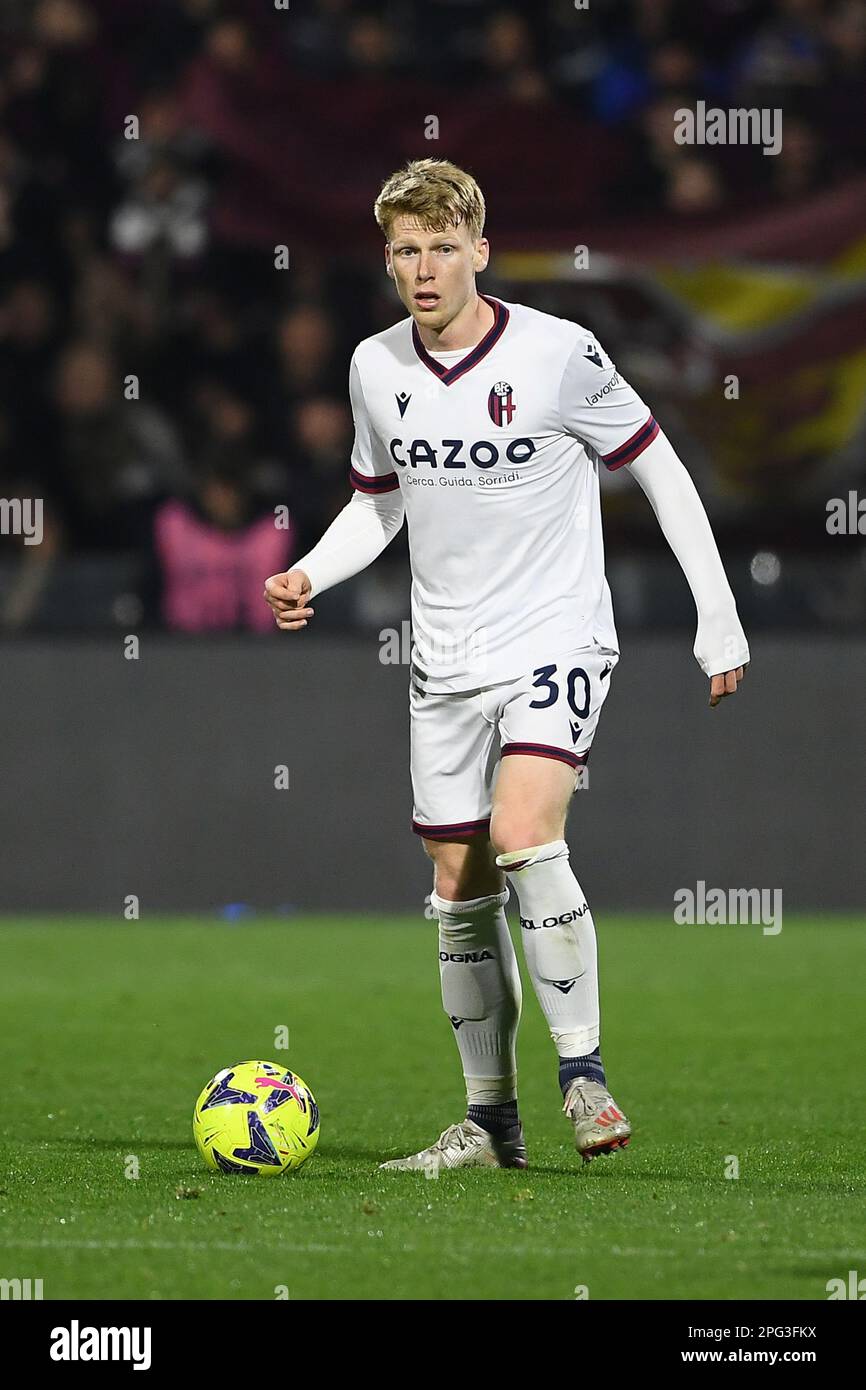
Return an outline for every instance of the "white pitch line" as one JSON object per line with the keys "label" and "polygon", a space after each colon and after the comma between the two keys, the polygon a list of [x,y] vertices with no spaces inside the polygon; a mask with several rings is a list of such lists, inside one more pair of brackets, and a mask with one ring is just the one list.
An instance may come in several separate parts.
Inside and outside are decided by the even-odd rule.
{"label": "white pitch line", "polygon": [[[200,1241],[70,1240],[48,1238],[4,1241],[5,1249],[173,1251],[217,1251],[255,1254],[265,1250],[310,1254],[357,1255],[366,1238],[360,1234],[356,1245],[332,1245],[323,1243],[257,1242]],[[647,1246],[643,1247],[614,1247],[607,1251],[596,1249],[592,1251],[559,1249],[546,1252],[559,1260],[571,1254],[576,1259],[681,1257],[693,1253],[688,1249],[674,1249]],[[866,1261],[866,1249],[836,1248],[832,1250],[809,1249],[768,1244],[760,1247],[760,1253],[771,1258],[821,1259],[830,1262],[845,1260]],[[539,1245],[524,1244],[485,1246],[485,1256],[537,1256],[540,1252]],[[449,1257],[464,1260],[477,1253],[477,1246],[449,1246]],[[417,1254],[421,1247],[400,1242],[397,1252],[388,1242],[381,1248],[393,1253]],[[729,1243],[726,1253],[755,1253],[754,1243],[745,1244],[738,1252],[736,1243]],[[703,1247],[705,1255],[723,1254],[723,1245]]]}
{"label": "white pitch line", "polygon": [[40,1240],[4,1241],[5,1249],[42,1249],[125,1250],[195,1250],[208,1251],[219,1250],[234,1253],[256,1253],[266,1249],[305,1253],[352,1254],[353,1247],[313,1243],[301,1244],[280,1241],[276,1244],[215,1241],[185,1242],[121,1240],[61,1240],[44,1238]]}

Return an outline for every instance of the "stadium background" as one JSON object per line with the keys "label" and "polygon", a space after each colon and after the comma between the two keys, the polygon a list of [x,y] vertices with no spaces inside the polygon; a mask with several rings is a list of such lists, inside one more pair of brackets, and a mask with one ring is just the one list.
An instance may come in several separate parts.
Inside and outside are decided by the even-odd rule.
{"label": "stadium background", "polygon": [[[472,169],[487,194],[492,259],[483,287],[588,324],[649,402],[692,471],[711,517],[754,654],[744,692],[709,714],[694,659],[692,598],[642,493],[623,473],[603,477],[606,549],[623,656],[570,832],[596,904],[667,911],[677,885],[697,881],[783,888],[790,908],[862,908],[866,888],[859,833],[866,577],[862,536],[827,534],[827,502],[864,489],[866,402],[866,127],[862,118],[866,13],[860,0],[669,0],[502,5],[476,0],[275,6],[244,0],[5,0],[0,7],[0,496],[45,499],[42,544],[0,535],[3,910],[115,911],[129,893],[152,910],[422,909],[430,870],[410,827],[405,666],[382,662],[384,629],[405,633],[409,604],[404,532],[369,571],[320,599],[312,628],[298,639],[273,632],[260,581],[309,547],[346,500],[351,428],[345,377],[353,344],[403,315],[385,275],[370,206],[383,177],[410,157],[442,154]],[[783,150],[674,144],[673,110],[698,101],[784,110]],[[283,856],[275,830],[304,854]],[[288,790],[274,788],[275,768],[287,768]],[[278,505],[288,506],[288,528],[273,526]]]}

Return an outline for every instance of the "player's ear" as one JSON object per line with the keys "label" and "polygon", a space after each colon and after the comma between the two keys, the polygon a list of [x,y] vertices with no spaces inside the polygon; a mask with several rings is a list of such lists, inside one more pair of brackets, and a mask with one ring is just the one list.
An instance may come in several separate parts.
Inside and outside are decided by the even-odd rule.
{"label": "player's ear", "polygon": [[480,238],[476,243],[474,262],[474,267],[476,271],[481,271],[485,269],[489,260],[489,243],[486,238]]}
{"label": "player's ear", "polygon": [[390,245],[386,242],[384,255],[385,257],[385,267],[386,273],[390,278],[394,279],[394,273],[391,258],[390,249]]}

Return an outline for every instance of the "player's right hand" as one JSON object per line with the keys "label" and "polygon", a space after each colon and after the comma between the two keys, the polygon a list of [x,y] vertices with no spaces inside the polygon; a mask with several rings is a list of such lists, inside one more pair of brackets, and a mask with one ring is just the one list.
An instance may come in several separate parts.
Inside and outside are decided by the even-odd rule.
{"label": "player's right hand", "polygon": [[263,597],[272,609],[278,627],[282,630],[292,631],[305,627],[309,618],[313,616],[314,610],[308,606],[311,595],[311,583],[305,572],[299,569],[295,569],[269,577],[266,582]]}

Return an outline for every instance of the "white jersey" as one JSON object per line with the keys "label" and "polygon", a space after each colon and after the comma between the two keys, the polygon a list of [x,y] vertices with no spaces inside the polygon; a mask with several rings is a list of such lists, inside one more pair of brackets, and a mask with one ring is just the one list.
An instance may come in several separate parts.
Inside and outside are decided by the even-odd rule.
{"label": "white jersey", "polygon": [[512,679],[577,648],[599,644],[618,651],[610,594],[605,577],[598,471],[600,462],[612,470],[633,461],[659,433],[648,407],[619,374],[592,334],[573,322],[482,296],[495,312],[493,327],[473,349],[433,355],[426,350],[411,317],[360,343],[351,359],[350,390],[356,431],[351,470],[352,486],[369,495],[401,489],[407,518],[412,581],[413,674],[417,683],[431,692],[467,691]]}

